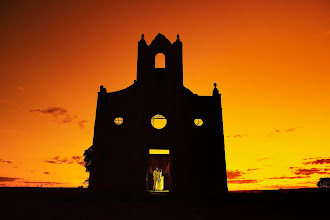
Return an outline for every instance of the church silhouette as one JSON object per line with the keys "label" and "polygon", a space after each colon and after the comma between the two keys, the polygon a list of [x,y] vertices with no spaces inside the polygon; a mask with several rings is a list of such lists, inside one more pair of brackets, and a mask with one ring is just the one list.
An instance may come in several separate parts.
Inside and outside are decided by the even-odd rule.
{"label": "church silhouette", "polygon": [[[95,190],[105,190],[118,193],[129,193],[168,192],[172,194],[222,194],[228,191],[227,184],[221,101],[221,97],[215,83],[212,96],[199,96],[183,86],[182,43],[177,35],[176,41],[172,44],[163,34],[158,34],[148,46],[143,35],[138,44],[137,79],[132,85],[122,90],[108,93],[105,87],[101,86],[98,95],[89,183],[89,188]],[[153,171],[157,168],[162,170],[164,185],[162,191],[153,191]],[[155,68],[155,56],[160,53],[165,55],[165,68]]]}

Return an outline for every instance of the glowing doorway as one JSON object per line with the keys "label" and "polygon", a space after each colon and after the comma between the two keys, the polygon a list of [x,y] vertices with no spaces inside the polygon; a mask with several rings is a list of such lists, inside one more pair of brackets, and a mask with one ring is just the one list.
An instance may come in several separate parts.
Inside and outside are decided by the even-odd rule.
{"label": "glowing doorway", "polygon": [[[148,156],[148,161],[147,176],[146,180],[147,190],[150,192],[169,192],[170,188],[170,171],[171,167],[170,156],[170,150],[168,149],[149,149]],[[158,167],[158,171],[154,171],[157,169]]]}

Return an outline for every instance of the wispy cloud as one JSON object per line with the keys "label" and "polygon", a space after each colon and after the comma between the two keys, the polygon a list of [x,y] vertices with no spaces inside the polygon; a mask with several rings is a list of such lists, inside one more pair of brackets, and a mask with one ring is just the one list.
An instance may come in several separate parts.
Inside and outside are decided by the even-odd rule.
{"label": "wispy cloud", "polygon": [[20,183],[28,184],[43,185],[55,185],[62,184],[64,183],[58,182],[49,182],[35,181],[23,181]]}
{"label": "wispy cloud", "polygon": [[267,179],[300,179],[309,177],[307,176],[282,176],[280,177],[272,177]]}
{"label": "wispy cloud", "polygon": [[250,168],[243,172],[244,171],[234,170],[227,170],[227,179],[231,180],[233,179],[238,180],[236,179],[242,180],[246,178],[242,177],[246,174],[250,174],[250,173],[260,169],[261,168]]}
{"label": "wispy cloud", "polygon": [[18,166],[16,165],[21,164],[10,160],[2,159],[0,159],[0,164],[7,164],[4,166],[8,166],[12,168],[18,168]]}
{"label": "wispy cloud", "polygon": [[258,159],[257,160],[257,161],[261,161],[271,159],[267,157],[264,158]]}
{"label": "wispy cloud", "polygon": [[243,135],[237,134],[232,137],[236,138],[240,138],[245,136],[247,135]]}
{"label": "wispy cloud", "polygon": [[246,174],[244,172],[236,170],[237,171],[232,171],[228,170],[227,173],[227,178],[230,179],[235,179],[241,177],[242,177],[243,174]]}
{"label": "wispy cloud", "polygon": [[255,168],[251,169],[247,169],[247,172],[251,172],[261,169],[259,168]]}
{"label": "wispy cloud", "polygon": [[257,183],[260,181],[253,179],[242,179],[240,180],[229,180],[226,182],[233,184],[246,184],[253,183]]}
{"label": "wispy cloud", "polygon": [[292,132],[296,131],[296,128],[290,128],[284,131],[285,132]]}
{"label": "wispy cloud", "polygon": [[42,109],[33,109],[29,111],[32,112],[39,112],[47,114],[50,114],[56,117],[67,114],[68,110],[65,109],[61,107],[48,107],[50,108]]}
{"label": "wispy cloud", "polygon": [[85,123],[88,121],[84,120],[82,120],[78,122],[78,126],[79,124],[80,128],[84,128],[85,126],[84,122]]}
{"label": "wispy cloud", "polygon": [[5,163],[12,164],[13,162],[8,160],[0,159],[0,163]]}
{"label": "wispy cloud", "polygon": [[22,179],[20,178],[5,177],[0,177],[0,182],[12,182],[18,180]]}
{"label": "wispy cloud", "polygon": [[74,121],[72,120],[78,116],[72,116],[72,115],[68,113],[68,110],[61,107],[48,107],[50,108],[40,109],[31,109],[30,112],[37,112],[45,114],[49,114],[56,118],[60,124],[68,123]]}
{"label": "wispy cloud", "polygon": [[317,165],[330,164],[330,158],[309,158],[307,159],[303,159],[305,160],[309,160],[311,161],[306,162],[302,163],[306,165],[310,164]]}
{"label": "wispy cloud", "polygon": [[43,162],[54,164],[73,164],[75,163],[80,165],[84,165],[85,163],[82,156],[78,156],[64,157],[61,158],[60,156],[56,156],[48,160],[46,160]]}
{"label": "wispy cloud", "polygon": [[[309,188],[309,186],[307,185],[270,185],[266,186],[263,186],[270,189],[294,189],[305,188]],[[301,184],[305,184],[307,183],[303,183]]]}
{"label": "wispy cloud", "polygon": [[227,135],[226,137],[240,138],[246,137],[247,135],[240,134],[236,134],[234,135]]}
{"label": "wispy cloud", "polygon": [[269,136],[278,135],[284,134],[287,133],[291,133],[295,132],[297,128],[290,128],[282,130],[277,129],[270,132],[269,135]]}
{"label": "wispy cloud", "polygon": [[294,174],[299,175],[304,175],[309,176],[313,174],[330,174],[330,169],[324,168],[325,169],[319,168],[304,168],[294,167],[290,167],[290,168]]}

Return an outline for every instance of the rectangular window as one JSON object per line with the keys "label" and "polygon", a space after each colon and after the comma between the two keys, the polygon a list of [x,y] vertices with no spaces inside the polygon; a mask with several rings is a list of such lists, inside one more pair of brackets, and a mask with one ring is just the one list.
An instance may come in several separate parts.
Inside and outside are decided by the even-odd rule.
{"label": "rectangular window", "polygon": [[149,149],[149,154],[170,154],[170,150],[168,149]]}

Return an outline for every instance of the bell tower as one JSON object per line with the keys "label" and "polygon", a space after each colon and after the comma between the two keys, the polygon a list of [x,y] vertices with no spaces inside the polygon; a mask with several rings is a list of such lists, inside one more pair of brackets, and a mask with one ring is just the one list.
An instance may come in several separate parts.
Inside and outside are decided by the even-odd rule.
{"label": "bell tower", "polygon": [[[148,87],[161,86],[167,88],[181,88],[183,85],[183,75],[182,52],[182,43],[179,38],[179,35],[177,35],[177,40],[173,44],[163,35],[159,33],[152,42],[148,46],[144,38],[144,33],[141,39],[138,43],[138,51],[137,74],[137,82],[141,85]],[[155,68],[155,58],[158,53],[163,53],[165,56],[165,68]]]}

